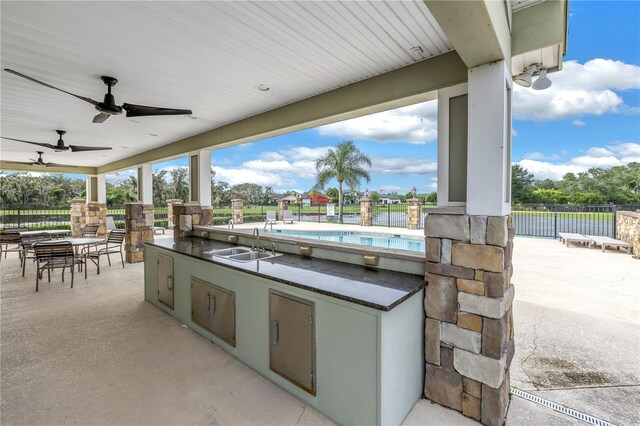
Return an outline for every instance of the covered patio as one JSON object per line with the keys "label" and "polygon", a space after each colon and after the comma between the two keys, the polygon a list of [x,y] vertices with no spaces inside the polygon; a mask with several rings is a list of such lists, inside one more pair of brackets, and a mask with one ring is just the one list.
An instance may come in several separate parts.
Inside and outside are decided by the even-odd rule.
{"label": "covered patio", "polygon": [[[112,2],[106,8],[96,3],[2,3],[3,68],[12,70],[2,74],[2,170],[87,174],[86,199],[72,202],[71,232],[76,237],[89,222],[106,230],[106,174],[136,168],[138,200],[125,207],[126,269],[90,279],[71,292],[50,285],[48,296],[27,294],[9,262],[2,262],[3,284],[3,419],[10,422],[149,423],[322,423],[329,419],[343,423],[422,423],[442,413],[442,423],[468,421],[462,415],[489,425],[502,425],[510,403],[510,368],[514,355],[513,222],[511,216],[511,93],[514,80],[561,70],[567,35],[567,1],[499,1],[323,2],[260,3],[240,2]],[[225,350],[214,347],[179,324],[195,327],[186,317],[177,323],[142,299],[177,318],[189,312],[188,280],[202,280],[225,262],[193,263],[204,247],[220,249],[239,242],[211,227],[211,151],[434,99],[438,99],[438,207],[429,209],[424,232],[426,250],[411,270],[379,264],[376,251],[352,253],[348,260],[314,256],[293,246],[277,254],[281,260],[244,267],[245,277],[271,279],[269,295],[286,290],[313,299],[321,314],[309,324],[329,330],[331,315],[322,314],[321,302],[376,319],[371,329],[391,323],[384,338],[408,339],[410,327],[419,331],[402,349],[370,357],[377,368],[404,351],[413,365],[395,365],[370,379],[374,390],[369,400],[351,394],[347,403],[334,399],[340,370],[331,368],[334,357],[319,354],[320,378],[315,375],[315,345],[307,388],[289,378],[286,384],[263,358],[245,362],[271,382],[236,361],[251,348],[247,335],[260,328],[260,338],[280,335],[277,320],[267,328],[246,326],[237,347],[234,327],[231,347],[196,324],[196,332]],[[154,241],[152,163],[187,155],[189,164],[189,199],[171,209],[174,242]],[[370,285],[389,297],[387,304],[372,304],[367,298],[327,291],[304,292],[322,283],[295,283],[261,273],[304,268],[308,278],[329,267],[345,272],[345,287],[363,295],[362,285]],[[102,152],[47,150],[43,162],[24,164],[33,149],[23,141],[46,141],[55,130],[65,129],[67,144],[113,148]],[[267,325],[257,298],[243,296],[240,277],[224,290],[253,319]],[[180,108],[167,112],[112,99]],[[394,380],[416,370],[398,389]],[[173,258],[187,261],[173,272]],[[61,406],[64,394],[77,403]],[[107,38],[96,28],[114,28]],[[351,359],[364,353],[340,354]],[[232,200],[234,211],[242,200]]]}

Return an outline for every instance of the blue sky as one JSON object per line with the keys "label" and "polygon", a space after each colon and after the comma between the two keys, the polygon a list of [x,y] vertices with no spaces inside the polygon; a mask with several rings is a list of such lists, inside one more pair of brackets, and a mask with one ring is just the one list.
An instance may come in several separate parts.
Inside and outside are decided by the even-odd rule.
{"label": "blue sky", "polygon": [[[564,173],[584,171],[591,167],[609,167],[640,160],[640,2],[632,1],[618,2],[570,1],[570,10],[568,47],[563,71],[550,75],[554,85],[543,92],[515,87],[513,102],[513,162],[520,164],[540,178],[559,179]],[[436,187],[437,103],[433,101],[396,110],[276,137],[212,152],[212,165],[219,179],[233,184],[251,182],[273,187],[278,193],[293,189],[307,191],[314,183],[313,160],[329,148],[344,140],[351,139],[373,160],[372,181],[365,185],[371,190],[408,192],[414,184],[420,193],[434,191]],[[186,166],[186,158],[153,165],[155,170],[168,167]]]}

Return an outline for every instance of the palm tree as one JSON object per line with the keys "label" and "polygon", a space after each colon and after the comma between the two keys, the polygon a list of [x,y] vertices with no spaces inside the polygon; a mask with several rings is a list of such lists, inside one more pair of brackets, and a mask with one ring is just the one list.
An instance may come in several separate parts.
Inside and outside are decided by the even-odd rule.
{"label": "palm tree", "polygon": [[327,153],[318,158],[315,165],[317,173],[315,189],[322,190],[331,179],[335,178],[338,183],[339,223],[343,223],[343,182],[347,184],[351,190],[357,189],[360,185],[361,180],[364,179],[368,182],[370,181],[370,174],[364,167],[371,168],[371,161],[368,156],[361,152],[352,141],[343,141],[333,149],[329,149]]}

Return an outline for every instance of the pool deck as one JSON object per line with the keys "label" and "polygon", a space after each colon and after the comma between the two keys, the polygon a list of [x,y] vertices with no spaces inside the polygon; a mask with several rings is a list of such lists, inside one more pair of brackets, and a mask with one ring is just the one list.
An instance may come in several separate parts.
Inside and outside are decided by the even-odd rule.
{"label": "pool deck", "polygon": [[[416,237],[424,237],[424,229],[411,230],[406,228],[396,227],[370,226],[364,226],[349,224],[326,223],[306,221],[283,224],[279,221],[273,225],[273,230],[306,231],[344,231],[379,234],[389,234]],[[235,225],[233,229],[252,229],[258,227],[261,231],[264,226],[264,222],[254,222]],[[227,229],[229,225],[219,225],[215,228]]]}

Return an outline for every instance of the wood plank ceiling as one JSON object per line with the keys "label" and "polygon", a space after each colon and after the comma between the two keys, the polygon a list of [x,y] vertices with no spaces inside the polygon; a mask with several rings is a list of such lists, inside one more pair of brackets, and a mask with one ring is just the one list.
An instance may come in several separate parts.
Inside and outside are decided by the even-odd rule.
{"label": "wood plank ceiling", "polygon": [[[69,144],[113,147],[112,151],[93,153],[56,153],[46,149],[45,161],[75,165],[98,166],[302,99],[405,66],[451,50],[452,46],[422,1],[304,2],[1,2],[1,68],[10,68],[74,93],[102,101],[106,88],[99,77],[106,74],[120,80],[113,90],[117,102],[192,109],[195,119],[182,116],[131,118],[113,116],[101,125],[90,122],[96,113],[92,106],[77,99],[21,79],[5,72],[0,73],[1,136],[50,143],[57,141],[56,129],[67,130],[65,141]],[[0,155],[6,161],[26,161],[35,155],[35,147],[2,139]],[[256,89],[261,83],[271,88],[267,93]],[[418,46],[423,52],[417,55],[411,50]]]}

